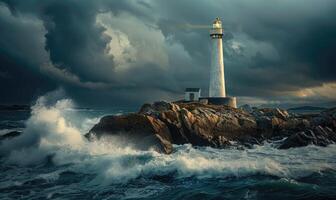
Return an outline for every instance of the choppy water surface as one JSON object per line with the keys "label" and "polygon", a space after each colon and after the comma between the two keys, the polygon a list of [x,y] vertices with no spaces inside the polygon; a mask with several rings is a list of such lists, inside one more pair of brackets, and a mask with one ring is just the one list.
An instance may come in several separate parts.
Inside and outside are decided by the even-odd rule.
{"label": "choppy water surface", "polygon": [[[138,151],[128,147],[118,145],[118,138],[112,138],[107,141],[88,143],[82,136],[95,124],[104,113],[90,110],[85,111],[72,109],[72,103],[68,100],[60,100],[51,105],[42,96],[33,108],[32,113],[12,112],[9,119],[0,114],[2,132],[16,128],[24,130],[24,134],[16,139],[3,141],[0,146],[0,199],[336,199],[336,144],[325,148],[313,146],[287,150],[280,150],[273,148],[271,143],[245,150],[202,148],[194,148],[189,145],[175,146],[175,152],[170,155],[165,155],[150,151]],[[117,109],[114,113],[122,112]]]}

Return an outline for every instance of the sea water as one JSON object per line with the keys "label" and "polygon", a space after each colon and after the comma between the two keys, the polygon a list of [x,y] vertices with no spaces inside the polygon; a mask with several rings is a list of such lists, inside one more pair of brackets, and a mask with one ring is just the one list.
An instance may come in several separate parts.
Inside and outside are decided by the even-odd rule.
{"label": "sea water", "polygon": [[174,146],[174,152],[169,155],[161,154],[154,151],[139,151],[129,146],[119,145],[118,138],[112,138],[108,140],[89,142],[83,137],[100,118],[107,114],[120,114],[132,111],[132,109],[116,108],[108,111],[104,110],[76,109],[71,100],[62,98],[50,101],[49,97],[40,97],[32,108],[32,111],[4,111],[0,113],[0,134],[15,130],[24,131],[22,135],[14,139],[2,141],[0,145],[0,199],[273,199],[336,199],[336,144],[325,147],[310,146],[286,150],[280,150],[268,143],[245,150],[229,149],[215,149],[208,147],[193,147],[189,145]]}

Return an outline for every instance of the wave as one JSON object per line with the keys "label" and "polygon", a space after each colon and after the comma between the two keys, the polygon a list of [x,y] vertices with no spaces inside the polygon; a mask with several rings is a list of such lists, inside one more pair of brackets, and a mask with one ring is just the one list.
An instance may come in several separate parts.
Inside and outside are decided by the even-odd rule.
{"label": "wave", "polygon": [[0,129],[0,136],[2,136],[12,132],[19,132],[23,131],[23,128],[14,128],[10,129]]}
{"label": "wave", "polygon": [[94,178],[90,181],[93,185],[126,183],[139,177],[172,176],[177,179],[192,177],[199,179],[235,177],[242,177],[254,175],[264,175],[284,178],[295,179],[324,171],[336,169],[336,145],[331,145],[325,148],[313,146],[286,150],[281,150],[273,148],[271,143],[245,150],[229,149],[195,148],[190,145],[175,146],[175,151],[169,155],[161,154],[154,151],[140,151],[124,145],[120,138],[114,137],[99,141],[88,142],[83,136],[93,124],[98,121],[99,117],[88,118],[84,119],[78,112],[67,112],[74,107],[74,103],[69,99],[63,98],[51,99],[56,95],[46,95],[38,99],[32,109],[30,118],[26,122],[24,132],[21,136],[3,143],[0,147],[0,151],[7,164],[23,166],[30,165],[37,165],[46,162],[46,158],[50,158],[53,165],[62,166],[62,170],[48,173],[43,173],[36,177],[53,181],[57,180],[60,174],[66,171],[85,174],[92,174]]}

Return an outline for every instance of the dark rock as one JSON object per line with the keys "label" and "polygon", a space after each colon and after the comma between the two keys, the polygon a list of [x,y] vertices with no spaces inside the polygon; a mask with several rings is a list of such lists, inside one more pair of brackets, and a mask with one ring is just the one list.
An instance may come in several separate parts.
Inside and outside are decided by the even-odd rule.
{"label": "dark rock", "polygon": [[119,136],[125,139],[127,144],[135,147],[142,150],[147,150],[153,148],[160,152],[171,153],[172,149],[171,136],[167,127],[164,123],[159,120],[149,116],[138,114],[128,114],[130,115],[118,116],[107,116],[102,118],[99,123],[94,126],[86,136],[89,138],[95,137],[99,139],[104,136]]}
{"label": "dark rock", "polygon": [[287,149],[295,147],[298,147],[307,146],[307,145],[316,143],[317,139],[313,132],[310,130],[309,130],[305,132],[299,132],[293,135],[286,139],[282,145],[280,145],[279,149]]}
{"label": "dark rock", "polygon": [[239,107],[239,108],[245,111],[245,112],[252,113],[253,111],[253,109],[250,105],[246,104]]}
{"label": "dark rock", "polygon": [[174,111],[179,110],[179,108],[177,104],[170,103],[163,101],[159,101],[161,102],[156,102],[152,104],[144,104],[141,108],[139,112],[139,114],[150,115],[152,115],[156,117],[162,112],[171,110]]}
{"label": "dark rock", "polygon": [[284,120],[288,119],[290,115],[288,113],[286,110],[284,110],[277,108],[263,108],[258,110],[260,115],[261,113],[263,116],[274,117]]}
{"label": "dark rock", "polygon": [[[246,147],[251,147],[256,144],[259,145],[265,140],[271,141],[275,140],[283,142],[279,147],[283,149],[305,146],[311,144],[323,146],[336,142],[335,127],[336,109],[325,110],[320,115],[290,115],[286,110],[266,108],[258,109],[259,108],[247,109],[238,109],[226,106],[213,105],[203,104],[195,102],[191,103],[179,103],[157,102],[155,104],[144,104],[138,113],[121,116],[109,116],[102,118],[100,122],[92,128],[88,136],[94,136],[98,138],[108,135],[121,135],[128,138],[127,142],[141,149],[148,149],[154,147],[159,151],[169,154],[172,150],[172,144],[191,144],[197,146],[209,146],[217,148],[231,147],[233,143],[240,144]],[[285,140],[280,140],[285,137],[289,137]]]}
{"label": "dark rock", "polygon": [[278,148],[282,149],[286,149],[294,147],[299,147],[306,146],[310,144],[321,146],[326,146],[328,145],[336,142],[336,134],[330,128],[326,127],[324,128],[320,126],[318,126],[313,129],[315,130],[308,130],[304,132],[300,132],[293,135],[286,139],[283,144]]}

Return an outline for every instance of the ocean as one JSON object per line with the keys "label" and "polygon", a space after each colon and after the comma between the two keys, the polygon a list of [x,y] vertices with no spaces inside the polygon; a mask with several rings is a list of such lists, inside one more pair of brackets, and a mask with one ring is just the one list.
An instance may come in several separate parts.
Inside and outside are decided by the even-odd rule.
{"label": "ocean", "polygon": [[121,114],[137,110],[134,109],[117,108],[106,110],[76,109],[72,101],[68,99],[58,99],[51,103],[42,96],[33,107],[31,111],[0,111],[0,135],[15,130],[23,131],[22,135],[16,138],[0,141],[0,199],[170,199],[319,199],[336,199],[336,144],[325,147],[310,146],[286,150],[275,149],[272,143],[257,145],[250,149],[217,149],[206,147],[193,147],[189,145],[175,146],[173,154],[167,155],[161,154],[154,151],[139,151],[127,146],[120,146],[117,138],[103,141],[87,142],[83,136],[103,116],[109,114]]}

